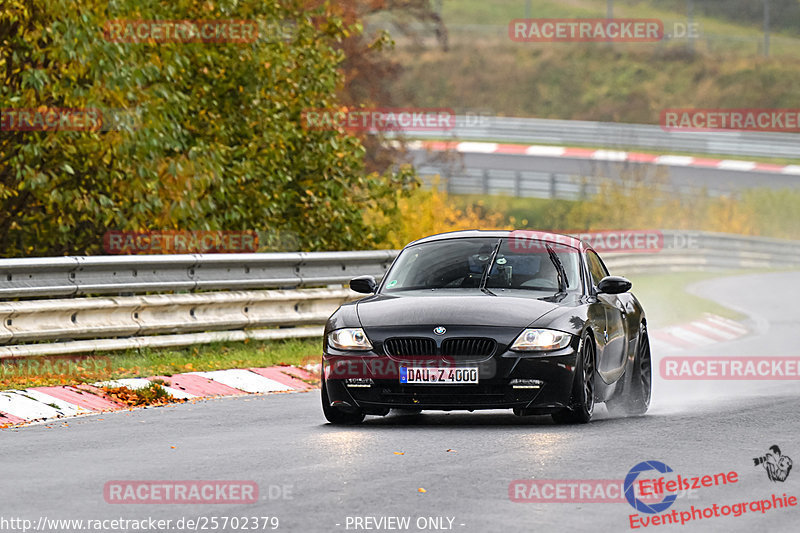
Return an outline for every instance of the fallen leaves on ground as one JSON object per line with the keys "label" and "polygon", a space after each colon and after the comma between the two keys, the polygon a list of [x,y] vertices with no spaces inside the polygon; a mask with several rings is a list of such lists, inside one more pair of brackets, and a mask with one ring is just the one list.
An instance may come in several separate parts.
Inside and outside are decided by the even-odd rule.
{"label": "fallen leaves on ground", "polygon": [[172,397],[164,388],[161,384],[154,382],[147,386],[139,389],[131,389],[125,386],[119,387],[103,387],[102,390],[115,401],[127,406],[153,406],[164,405],[170,403],[182,403],[186,400]]}

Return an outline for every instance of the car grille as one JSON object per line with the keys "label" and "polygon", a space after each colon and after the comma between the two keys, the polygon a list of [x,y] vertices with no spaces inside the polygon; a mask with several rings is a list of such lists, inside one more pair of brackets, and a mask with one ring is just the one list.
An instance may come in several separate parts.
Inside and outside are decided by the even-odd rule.
{"label": "car grille", "polygon": [[496,343],[493,339],[487,338],[453,338],[445,340],[442,344],[441,354],[447,356],[487,356],[492,355],[495,349]]}
{"label": "car grille", "polygon": [[422,338],[398,337],[387,339],[384,343],[384,350],[387,355],[398,356],[429,356],[436,355],[436,345],[434,340],[429,338]]}
{"label": "car grille", "polygon": [[394,356],[432,356],[437,355],[459,357],[485,357],[493,354],[497,344],[492,338],[453,338],[444,340],[441,350],[437,350],[435,341],[429,338],[395,337],[387,339],[384,343],[384,350],[387,355]]}

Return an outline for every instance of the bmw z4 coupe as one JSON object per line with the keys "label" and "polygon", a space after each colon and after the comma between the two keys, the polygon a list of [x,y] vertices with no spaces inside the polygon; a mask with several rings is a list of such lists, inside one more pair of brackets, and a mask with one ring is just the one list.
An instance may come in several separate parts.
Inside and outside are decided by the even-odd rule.
{"label": "bmw z4 coupe", "polygon": [[322,409],[328,421],[335,424],[358,424],[368,415],[386,415],[393,409],[408,411],[447,410],[512,409],[516,415],[551,415],[556,423],[585,423],[591,420],[596,404],[603,401],[612,414],[639,415],[646,413],[651,399],[651,360],[645,313],[626,278],[611,276],[599,255],[585,242],[569,236],[533,231],[462,231],[431,236],[406,245],[379,284],[369,275],[350,280],[350,289],[370,296],[343,304],[327,321],[323,344]]}

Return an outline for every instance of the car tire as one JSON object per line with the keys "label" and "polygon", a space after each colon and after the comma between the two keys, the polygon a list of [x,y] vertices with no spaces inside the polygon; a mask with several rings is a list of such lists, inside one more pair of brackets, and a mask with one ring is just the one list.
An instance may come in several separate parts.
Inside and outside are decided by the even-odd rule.
{"label": "car tire", "polygon": [[637,416],[645,414],[649,408],[652,391],[652,363],[649,339],[646,326],[642,323],[640,330],[630,383],[616,396],[605,403],[610,414],[622,416]]}
{"label": "car tire", "polygon": [[325,417],[329,423],[336,425],[355,425],[360,423],[364,420],[365,416],[364,412],[359,409],[352,411],[346,411],[340,408],[331,406],[328,396],[324,378],[322,384],[321,395],[323,411]]}
{"label": "car tire", "polygon": [[584,334],[580,344],[574,378],[571,397],[572,408],[551,414],[552,419],[559,424],[580,424],[587,423],[591,420],[594,410],[595,403],[594,392],[594,377],[596,365],[596,353],[592,339],[588,334]]}

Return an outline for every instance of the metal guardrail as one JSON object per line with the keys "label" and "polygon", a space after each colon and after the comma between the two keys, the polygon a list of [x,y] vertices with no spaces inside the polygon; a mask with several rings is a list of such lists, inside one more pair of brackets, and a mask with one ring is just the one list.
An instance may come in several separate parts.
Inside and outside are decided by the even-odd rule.
{"label": "metal guardrail", "polygon": [[[187,256],[72,257],[33,259],[8,259],[0,261],[2,296],[53,297],[82,294],[183,291],[215,288],[225,292],[213,292],[0,301],[0,358],[46,355],[80,354],[132,348],[180,346],[212,342],[321,336],[320,326],[341,303],[360,296],[341,285],[352,277],[365,274],[381,278],[398,251],[276,254],[246,254]],[[621,275],[670,271],[739,269],[746,268],[800,268],[800,242],[694,231],[663,230],[660,249],[640,253],[617,253],[600,247],[604,234],[593,235],[591,243],[598,249],[612,272]],[[243,286],[262,289],[279,286],[292,286],[282,290],[240,290]],[[336,284],[336,288],[300,288]]]}
{"label": "metal guardrail", "polygon": [[251,254],[161,255],[76,257],[0,259],[0,298],[75,296],[98,294],[132,294],[150,292],[215,290],[241,290],[263,288],[297,288],[341,284],[356,276],[385,271],[398,252],[386,251],[366,251],[362,252],[339,252]]}
{"label": "metal guardrail", "polygon": [[[426,165],[416,169],[426,187],[436,186],[439,190],[446,191],[448,195],[504,195],[519,198],[527,197],[532,198],[573,200],[582,200],[597,194],[600,190],[600,184],[613,178],[601,176],[582,176],[574,174],[532,171],[521,171],[498,169],[479,169],[475,168],[455,169],[446,166],[438,167]],[[692,185],[680,185],[656,183],[650,187],[666,193],[680,196],[697,194],[697,188]],[[704,188],[705,193],[713,197],[723,196],[731,192],[722,189]]]}
{"label": "metal guardrail", "polygon": [[444,136],[466,141],[483,141],[521,143],[537,143],[572,146],[581,145],[619,150],[636,148],[661,151],[728,155],[744,157],[800,158],[800,134],[738,131],[711,131],[707,132],[667,131],[656,125],[633,124],[526,118],[501,117],[478,115],[458,115],[456,119],[456,128],[447,132],[414,132],[413,137],[422,139],[439,138]]}
{"label": "metal guardrail", "polygon": [[663,230],[664,249],[654,253],[600,253],[604,261],[612,273],[622,275],[646,273],[693,271],[717,271],[747,269],[800,269],[800,241],[795,241],[707,232],[672,230]]}
{"label": "metal guardrail", "polygon": [[313,325],[323,324],[338,306],[358,295],[346,289],[324,289],[214,292],[191,294],[165,294],[124,297],[107,297],[7,302],[0,303],[0,344],[61,339],[73,339],[197,332],[213,330],[232,330],[261,327],[277,327]]}

